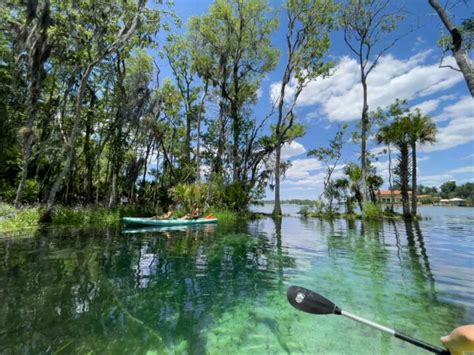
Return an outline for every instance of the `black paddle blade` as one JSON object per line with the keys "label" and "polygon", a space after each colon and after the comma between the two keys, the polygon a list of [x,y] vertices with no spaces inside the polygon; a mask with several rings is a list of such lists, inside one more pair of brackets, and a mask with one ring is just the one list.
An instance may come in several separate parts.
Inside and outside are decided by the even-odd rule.
{"label": "black paddle blade", "polygon": [[290,304],[297,309],[308,313],[315,314],[340,314],[340,309],[333,303],[327,299],[317,293],[299,286],[290,286],[287,291],[287,297]]}

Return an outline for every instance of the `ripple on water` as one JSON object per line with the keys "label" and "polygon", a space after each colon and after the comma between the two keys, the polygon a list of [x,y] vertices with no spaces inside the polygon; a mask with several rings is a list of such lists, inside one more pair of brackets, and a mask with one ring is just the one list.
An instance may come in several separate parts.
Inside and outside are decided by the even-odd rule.
{"label": "ripple on water", "polygon": [[474,219],[469,209],[422,209],[422,214],[431,214],[432,219],[414,223],[363,223],[359,221],[325,221],[287,217],[280,220],[265,219],[245,224],[208,226],[186,229],[130,234],[122,234],[117,230],[52,230],[19,240],[0,239],[0,352],[10,353],[27,352],[36,353],[62,351],[76,353],[98,352],[113,353],[230,353],[415,354],[423,353],[412,346],[339,317],[315,316],[298,312],[286,303],[287,286],[298,284],[315,290],[333,300],[344,309],[437,344],[440,336],[460,324],[474,322],[473,275],[474,237]]}

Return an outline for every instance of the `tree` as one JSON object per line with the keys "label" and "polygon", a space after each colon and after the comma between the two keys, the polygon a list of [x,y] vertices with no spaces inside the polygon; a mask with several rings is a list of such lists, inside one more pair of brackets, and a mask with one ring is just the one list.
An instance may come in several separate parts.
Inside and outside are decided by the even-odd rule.
{"label": "tree", "polygon": [[[394,31],[397,27],[398,22],[403,18],[400,12],[389,12],[390,0],[348,0],[341,17],[341,22],[344,32],[344,39],[349,48],[356,56],[359,64],[363,94],[361,122],[361,157],[362,183],[362,195],[364,199],[368,199],[368,193],[367,180],[368,174],[367,144],[369,120],[368,91],[367,78],[378,63],[379,59],[398,41],[399,36],[384,46],[382,36]],[[375,57],[371,62],[371,57],[375,53]]]}
{"label": "tree", "polygon": [[388,179],[391,196],[391,204],[390,208],[393,213],[394,211],[394,197],[393,190],[394,192],[392,173],[392,158],[391,145],[394,140],[392,136],[392,132],[389,126],[382,126],[376,135],[376,139],[379,144],[384,144],[387,146],[388,160],[389,165],[388,166],[389,179]]}
{"label": "tree", "polygon": [[28,93],[28,107],[26,125],[20,129],[18,135],[22,142],[23,161],[21,175],[16,194],[15,201],[15,207],[19,208],[21,202],[23,187],[27,179],[32,153],[32,148],[35,138],[35,134],[34,129],[37,122],[37,117],[41,95],[42,85],[46,75],[44,65],[50,55],[51,49],[51,45],[48,38],[48,30],[52,22],[50,15],[50,5],[49,1],[39,1],[35,2],[28,2],[22,12],[24,13],[20,21],[11,21],[11,26],[17,37],[16,41],[21,48],[20,52],[25,53],[20,58],[26,62],[27,71]]}
{"label": "tree", "polygon": [[398,178],[396,183],[400,185],[403,213],[406,218],[410,218],[411,216],[408,190],[409,188],[410,177],[409,134],[410,121],[408,117],[409,111],[406,101],[395,100],[397,101],[388,107],[387,114],[391,122],[380,128],[377,136],[378,142],[389,142],[397,148],[399,152],[398,163],[395,169],[395,173]]}
{"label": "tree", "polygon": [[344,168],[344,174],[348,177],[349,183],[349,187],[353,194],[354,198],[357,202],[361,212],[363,209],[363,201],[361,189],[361,178],[362,180],[361,168],[355,163],[352,162],[347,164]]}
{"label": "tree", "polygon": [[[449,32],[451,34],[452,40],[451,46],[449,48],[452,52],[458,66],[463,75],[469,90],[472,96],[474,97],[474,69],[468,59],[467,54],[464,50],[463,45],[463,38],[461,32],[454,24],[448,14],[445,8],[440,4],[438,0],[428,0],[428,1],[432,8],[436,11],[440,18],[443,24]],[[469,23],[467,23],[467,27],[469,28]]]}
{"label": "tree", "polygon": [[[280,187],[281,155],[281,149],[284,143],[288,141],[287,134],[294,124],[295,116],[294,109],[299,96],[306,85],[312,80],[319,76],[327,76],[333,63],[322,61],[330,47],[329,33],[333,26],[336,6],[332,0],[287,0],[286,5],[287,28],[286,35],[287,59],[277,98],[277,121],[275,127],[275,136],[276,140],[275,151],[275,203],[273,211],[273,216],[281,216]],[[295,87],[290,98],[287,88],[291,80],[294,80]]]}
{"label": "tree", "polygon": [[328,203],[328,212],[333,214],[333,200],[338,189],[337,188],[332,180],[332,175],[341,157],[344,140],[344,135],[347,125],[343,125],[339,127],[334,138],[330,140],[328,148],[323,147],[316,149],[312,149],[306,155],[315,157],[326,165],[326,175],[324,179],[324,190],[322,194],[325,196]]}
{"label": "tree", "polygon": [[231,142],[228,146],[230,153],[230,163],[232,171],[232,181],[238,181],[242,179],[242,152],[246,150],[243,143],[243,137],[248,134],[251,129],[252,124],[247,117],[246,107],[255,102],[260,83],[266,73],[275,67],[278,51],[270,45],[270,35],[277,26],[277,21],[270,13],[270,9],[266,0],[234,0],[230,1],[216,0],[205,16],[191,18],[189,25],[196,42],[201,46],[199,52],[195,51],[198,67],[208,75],[213,85],[219,92],[219,117],[216,128],[217,134],[217,152],[212,169],[217,176],[223,173],[223,150],[226,145],[226,133],[228,120],[230,120]]}
{"label": "tree", "polygon": [[451,193],[454,193],[456,189],[456,182],[454,181],[449,181],[444,183],[440,186],[441,196],[444,198],[449,198]]}
{"label": "tree", "polygon": [[353,214],[353,199],[348,193],[349,187],[350,189],[350,183],[348,179],[344,178],[338,178],[334,183],[334,187],[338,190],[339,194],[338,195],[342,197],[344,201],[346,208],[346,214],[349,214],[347,215]]}
{"label": "tree", "polygon": [[435,143],[436,139],[437,128],[435,123],[430,117],[423,115],[419,109],[417,109],[408,115],[408,136],[411,148],[411,152],[412,172],[411,171],[412,180],[411,184],[412,188],[412,193],[411,197],[412,201],[412,208],[411,212],[415,217],[417,213],[417,144]]}
{"label": "tree", "polygon": [[[192,69],[192,54],[188,39],[185,37],[174,35],[170,35],[164,48],[165,53],[171,68],[173,72],[177,87],[181,95],[184,108],[185,124],[185,159],[184,163],[189,167],[191,163],[191,143],[192,127],[196,120],[197,110],[200,109],[196,104],[199,95],[200,89],[195,83],[194,72]],[[192,181],[191,176],[187,181]],[[192,172],[196,171],[193,168]]]}
{"label": "tree", "polygon": [[[90,57],[85,62],[80,78],[78,90],[75,102],[75,110],[73,123],[66,148],[64,165],[52,186],[49,193],[47,201],[47,205],[43,220],[49,219],[56,200],[56,195],[63,182],[64,178],[70,173],[75,156],[77,139],[80,132],[83,104],[83,99],[87,86],[89,78],[97,64],[106,57],[116,52],[128,42],[136,30],[139,24],[141,15],[144,10],[146,4],[146,0],[138,0],[135,12],[128,22],[119,15],[115,17],[110,13],[104,13],[105,8],[86,8],[88,15],[82,15],[87,21],[87,16],[91,16],[96,21],[95,32],[91,34],[90,41],[87,45],[95,44],[95,53],[89,53]],[[99,22],[99,19],[108,19],[108,25],[112,27],[118,24],[122,26],[115,37],[110,38],[110,35],[105,36],[107,25]],[[107,38],[110,42],[107,45]]]}

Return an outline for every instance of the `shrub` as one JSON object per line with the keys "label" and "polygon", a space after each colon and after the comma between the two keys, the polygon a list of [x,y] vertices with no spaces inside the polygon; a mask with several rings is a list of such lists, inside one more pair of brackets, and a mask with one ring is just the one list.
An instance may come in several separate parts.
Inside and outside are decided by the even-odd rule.
{"label": "shrub", "polygon": [[364,206],[362,216],[365,219],[379,219],[383,217],[383,213],[379,206],[373,203],[369,202],[364,204]]}
{"label": "shrub", "polygon": [[31,204],[37,202],[40,188],[39,184],[36,180],[32,179],[27,179],[25,182],[22,193],[21,203]]}

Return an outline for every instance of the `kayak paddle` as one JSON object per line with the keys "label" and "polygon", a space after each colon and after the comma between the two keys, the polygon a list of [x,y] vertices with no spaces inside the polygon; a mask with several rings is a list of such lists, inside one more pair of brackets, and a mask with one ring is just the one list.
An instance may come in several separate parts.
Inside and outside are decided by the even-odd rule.
{"label": "kayak paddle", "polygon": [[406,335],[395,330],[357,316],[342,310],[332,302],[317,293],[299,286],[292,286],[288,288],[287,297],[290,304],[297,309],[308,313],[321,315],[328,314],[332,314],[341,315],[387,333],[395,337],[432,352],[438,354],[450,354],[450,352],[446,349],[435,346],[425,342]]}

